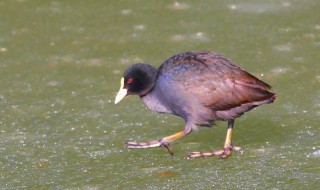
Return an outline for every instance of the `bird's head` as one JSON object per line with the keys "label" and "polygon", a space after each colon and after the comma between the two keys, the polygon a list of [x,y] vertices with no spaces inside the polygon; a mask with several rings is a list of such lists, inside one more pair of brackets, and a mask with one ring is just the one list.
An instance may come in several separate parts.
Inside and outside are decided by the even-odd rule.
{"label": "bird's head", "polygon": [[120,86],[120,88],[116,96],[115,100],[115,104],[119,103],[125,96],[130,95],[137,95],[142,96],[148,93],[153,87],[155,83],[157,73],[157,69],[156,69],[150,65],[142,63],[137,63],[128,68],[121,79]]}

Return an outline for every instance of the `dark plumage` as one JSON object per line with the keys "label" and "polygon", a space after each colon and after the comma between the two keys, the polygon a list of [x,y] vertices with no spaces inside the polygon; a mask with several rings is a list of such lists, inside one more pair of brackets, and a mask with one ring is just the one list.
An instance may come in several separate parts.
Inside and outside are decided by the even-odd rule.
{"label": "dark plumage", "polygon": [[178,54],[170,58],[161,65],[158,70],[149,65],[140,63],[131,66],[125,73],[115,103],[117,103],[127,95],[139,95],[148,108],[156,112],[173,114],[183,118],[186,124],[184,130],[173,135],[165,137],[157,141],[153,141],[144,143],[134,142],[126,142],[126,148],[145,148],[163,146],[167,148],[172,155],[172,150],[169,143],[189,133],[198,126],[211,126],[217,120],[228,121],[228,131],[224,149],[217,151],[207,152],[191,152],[186,158],[205,157],[216,155],[226,158],[231,154],[231,150],[236,150],[241,151],[241,148],[232,146],[231,141],[232,131],[234,119],[240,116],[244,113],[262,104],[272,103],[275,99],[275,94],[268,91],[270,86],[244,70],[229,60],[213,52],[201,51],[195,52],[187,52]]}

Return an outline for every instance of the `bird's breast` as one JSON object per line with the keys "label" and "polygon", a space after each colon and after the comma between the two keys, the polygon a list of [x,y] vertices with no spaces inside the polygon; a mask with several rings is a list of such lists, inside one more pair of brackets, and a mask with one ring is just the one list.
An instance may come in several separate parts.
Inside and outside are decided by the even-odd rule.
{"label": "bird's breast", "polygon": [[157,96],[153,93],[150,93],[142,97],[141,98],[141,99],[148,108],[153,111],[161,113],[172,113],[172,110],[171,110],[164,105]]}

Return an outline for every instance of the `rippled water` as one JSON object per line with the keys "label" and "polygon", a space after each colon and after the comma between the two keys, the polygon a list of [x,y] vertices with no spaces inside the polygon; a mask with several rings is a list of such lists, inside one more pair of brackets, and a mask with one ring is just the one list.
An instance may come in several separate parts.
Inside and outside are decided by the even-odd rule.
{"label": "rippled water", "polygon": [[[320,160],[319,128],[320,104],[320,72],[319,57],[320,40],[319,1],[314,1],[193,1],[111,1],[105,2],[17,0],[0,2],[0,169],[0,188],[5,189],[216,189],[315,189],[319,188]],[[163,149],[125,150],[122,143],[127,140],[144,140],[157,139],[181,130],[184,122],[175,116],[155,114],[146,109],[137,97],[128,97],[118,105],[113,104],[122,72],[133,63],[142,61],[158,66],[171,55],[188,50],[209,50],[218,52],[230,58],[249,71],[273,86],[278,98],[274,104],[259,107],[237,120],[234,135],[234,143],[244,148],[244,155],[235,154],[227,160],[220,160],[216,158],[185,160],[184,156],[190,151],[222,148],[227,124],[219,121],[213,128],[204,128],[172,144],[176,155],[171,156]]]}

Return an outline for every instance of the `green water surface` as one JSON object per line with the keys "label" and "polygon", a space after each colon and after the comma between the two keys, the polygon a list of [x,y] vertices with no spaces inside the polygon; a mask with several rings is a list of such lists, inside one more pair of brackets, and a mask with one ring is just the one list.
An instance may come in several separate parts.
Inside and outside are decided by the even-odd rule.
{"label": "green water surface", "polygon": [[[320,0],[276,0],[260,1],[248,0],[206,1],[163,1],[149,0],[135,1],[123,0],[95,1],[9,0],[0,2],[0,189],[7,189],[197,189],[320,189],[320,123]],[[118,105],[113,104],[123,71],[133,63],[145,62],[158,66],[171,55],[188,50],[209,50],[218,52],[230,58],[247,70],[273,86],[278,98],[274,104],[262,106],[237,119],[234,134],[234,143],[244,149],[244,155],[235,153],[227,161],[216,158],[185,160],[184,156],[191,151],[203,151],[222,148],[226,130],[226,122],[219,122],[212,128],[203,128],[172,144],[175,154],[171,157],[164,148],[141,150],[127,150],[122,146],[125,140],[153,140],[183,130],[184,123],[182,119],[169,115],[159,115],[147,110],[138,97],[128,97]]]}

